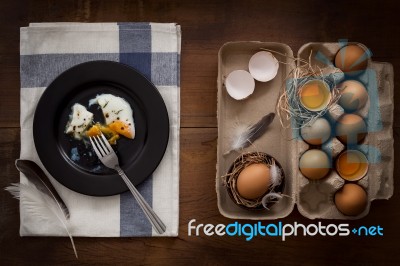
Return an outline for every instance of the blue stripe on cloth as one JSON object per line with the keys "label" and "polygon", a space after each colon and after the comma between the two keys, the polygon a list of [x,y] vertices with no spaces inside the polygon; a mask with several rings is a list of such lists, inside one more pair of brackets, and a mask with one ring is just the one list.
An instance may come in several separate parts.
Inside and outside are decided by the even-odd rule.
{"label": "blue stripe on cloth", "polygon": [[36,87],[47,87],[59,74],[76,65],[89,61],[102,60],[119,61],[119,54],[115,53],[106,53],[102,54],[50,54],[28,55],[20,55],[21,79],[21,88]]}
{"label": "blue stripe on cloth", "polygon": [[[119,28],[120,32],[119,36],[120,50],[120,57],[119,61],[136,69],[146,77],[151,80],[152,65],[151,44],[151,28],[149,24],[141,23],[120,23]],[[120,195],[120,236],[152,236],[152,228],[150,223],[141,209],[131,194],[128,192]],[[152,206],[153,193],[153,189],[152,175],[137,187],[140,193],[150,206]]]}
{"label": "blue stripe on cloth", "polygon": [[[152,227],[142,210],[133,196],[130,192],[125,192],[120,195],[120,237],[141,236],[152,236]],[[151,176],[141,183],[137,188],[140,193],[146,200],[149,205],[152,206],[152,186],[153,188],[152,176]]]}
{"label": "blue stripe on cloth", "polygon": [[174,86],[179,85],[178,67],[179,65],[179,55],[176,53],[120,53],[120,62],[128,65],[136,69],[150,80],[156,85],[169,86]]}
{"label": "blue stripe on cloth", "polygon": [[173,85],[173,86],[178,85],[179,79],[178,73],[179,59],[177,53],[152,53],[151,60],[151,78],[152,82],[156,85],[170,86]]}
{"label": "blue stripe on cloth", "polygon": [[120,53],[151,53],[151,27],[149,23],[119,23],[119,31],[120,49]]}
{"label": "blue stripe on cloth", "polygon": [[151,57],[152,59],[151,53],[122,53],[121,52],[119,61],[136,69],[148,79],[151,80]]}
{"label": "blue stripe on cloth", "polygon": [[177,86],[180,87],[180,66],[181,58],[179,53],[177,56],[177,69],[178,67],[177,72]]}

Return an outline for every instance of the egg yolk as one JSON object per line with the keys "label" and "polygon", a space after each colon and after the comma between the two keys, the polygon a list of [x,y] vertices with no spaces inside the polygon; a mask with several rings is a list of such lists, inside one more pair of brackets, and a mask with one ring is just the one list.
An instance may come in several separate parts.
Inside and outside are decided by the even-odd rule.
{"label": "egg yolk", "polygon": [[88,137],[92,137],[101,135],[102,132],[106,137],[108,141],[111,145],[115,145],[117,140],[119,139],[119,135],[117,132],[106,126],[104,126],[98,123],[97,123],[91,127],[86,133]]}
{"label": "egg yolk", "polygon": [[330,91],[328,86],[323,81],[319,80],[312,80],[307,82],[300,88],[299,93],[300,101],[305,108],[312,110],[316,110],[325,107],[328,103],[330,99]]}
{"label": "egg yolk", "polygon": [[100,125],[96,124],[94,125],[88,130],[87,131],[86,133],[88,137],[90,137],[99,136],[101,133]]}
{"label": "egg yolk", "polygon": [[325,97],[318,84],[314,83],[313,83],[306,85],[302,88],[301,95],[302,100],[304,104],[305,105],[310,108],[316,108],[320,106],[324,103]]}
{"label": "egg yolk", "polygon": [[111,145],[115,145],[117,140],[119,139],[119,135],[117,134],[114,135],[110,138],[108,140]]}
{"label": "egg yolk", "polygon": [[361,164],[357,158],[351,158],[356,156],[354,156],[347,154],[345,154],[340,158],[339,163],[340,171],[345,175],[352,175],[354,174],[360,169],[361,165]]}
{"label": "egg yolk", "polygon": [[122,135],[128,138],[133,139],[134,135],[134,132],[132,132],[131,128],[125,123],[119,120],[117,120],[113,122],[106,126],[102,125],[99,123],[97,123],[91,127],[87,130],[86,135],[89,137],[98,136],[102,133],[105,135],[110,144],[115,145],[117,140],[121,137],[119,136]]}
{"label": "egg yolk", "polygon": [[368,166],[368,163],[364,162],[361,161],[359,157],[355,154],[347,154],[345,153],[340,156],[337,162],[337,169],[340,175],[346,179],[349,180],[359,179],[360,177],[364,175],[367,170]]}
{"label": "egg yolk", "polygon": [[119,120],[117,120],[108,125],[109,128],[114,131],[126,137],[131,139],[134,137],[133,133],[130,128],[127,124]]}

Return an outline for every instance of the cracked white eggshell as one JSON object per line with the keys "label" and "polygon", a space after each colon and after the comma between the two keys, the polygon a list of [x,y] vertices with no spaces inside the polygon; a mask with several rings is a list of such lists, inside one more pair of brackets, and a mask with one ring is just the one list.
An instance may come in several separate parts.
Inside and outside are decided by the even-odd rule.
{"label": "cracked white eggshell", "polygon": [[249,62],[249,71],[253,78],[261,82],[266,82],[272,80],[277,74],[279,67],[279,63],[277,59],[269,52],[263,51],[259,51],[261,52],[258,52],[252,56]]}
{"label": "cracked white eggshell", "polygon": [[237,100],[241,100],[246,98],[251,95],[254,91],[255,86],[255,82],[253,78],[250,73],[244,70],[235,70],[230,73],[227,77],[225,81],[225,86],[229,95],[233,98]]}

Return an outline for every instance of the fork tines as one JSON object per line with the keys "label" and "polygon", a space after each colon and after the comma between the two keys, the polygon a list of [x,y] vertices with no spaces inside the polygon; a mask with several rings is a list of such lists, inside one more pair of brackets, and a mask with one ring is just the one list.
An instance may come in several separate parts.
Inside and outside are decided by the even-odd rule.
{"label": "fork tines", "polygon": [[104,134],[99,134],[101,135],[90,137],[90,139],[91,143],[98,157],[103,157],[109,154],[114,152],[114,151],[108,141],[105,137]]}

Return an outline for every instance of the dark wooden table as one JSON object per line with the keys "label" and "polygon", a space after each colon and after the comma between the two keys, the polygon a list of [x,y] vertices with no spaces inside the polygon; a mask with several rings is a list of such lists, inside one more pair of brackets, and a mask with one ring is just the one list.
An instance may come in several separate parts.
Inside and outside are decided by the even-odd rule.
{"label": "dark wooden table", "polygon": [[[373,51],[374,60],[391,62],[395,70],[395,88],[400,83],[400,8],[396,1],[234,1],[113,1],[1,0],[0,8],[0,189],[19,180],[19,175],[14,166],[14,160],[19,157],[20,145],[19,110],[19,28],[31,22],[73,21],[82,22],[146,21],[161,22],[178,22],[182,27],[181,93],[181,134],[180,223],[179,238],[74,238],[81,259],[75,260],[68,238],[19,238],[19,217],[18,202],[1,189],[0,194],[0,264],[59,264],[72,263],[115,264],[162,264],[166,265],[185,264],[247,264],[254,263],[280,265],[316,264],[353,265],[400,264],[400,198],[397,178],[400,173],[400,166],[395,167],[395,193],[390,200],[373,202],[368,216],[360,220],[349,222],[351,226],[364,225],[381,225],[384,229],[384,237],[291,237],[284,242],[277,238],[267,237],[258,237],[247,243],[243,237],[198,237],[188,236],[187,224],[192,219],[197,219],[197,223],[228,224],[232,221],[221,216],[217,208],[215,185],[216,146],[217,142],[216,102],[217,52],[226,41],[248,40],[272,41],[286,43],[296,52],[302,44],[313,41],[336,41],[343,38],[364,43]],[[394,123],[395,157],[399,158],[400,95],[395,89],[395,118]],[[280,220],[285,223],[297,222],[307,224],[315,222],[302,217],[296,209],[289,217]]]}

